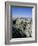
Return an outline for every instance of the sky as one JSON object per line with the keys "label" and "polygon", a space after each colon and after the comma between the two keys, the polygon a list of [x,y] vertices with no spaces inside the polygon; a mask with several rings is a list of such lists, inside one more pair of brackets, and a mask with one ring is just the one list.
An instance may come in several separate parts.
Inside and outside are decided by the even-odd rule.
{"label": "sky", "polygon": [[25,7],[27,8],[23,7],[13,7],[11,8],[12,16],[15,17],[32,17],[32,8],[29,8]]}

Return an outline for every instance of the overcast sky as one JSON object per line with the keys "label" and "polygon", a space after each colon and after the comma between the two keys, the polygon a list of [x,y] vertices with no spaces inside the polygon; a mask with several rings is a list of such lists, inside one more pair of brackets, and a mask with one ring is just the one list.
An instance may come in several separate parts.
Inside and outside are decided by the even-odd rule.
{"label": "overcast sky", "polygon": [[32,8],[28,8],[22,7],[24,8],[20,7],[13,7],[11,8],[12,16],[15,17],[32,17]]}

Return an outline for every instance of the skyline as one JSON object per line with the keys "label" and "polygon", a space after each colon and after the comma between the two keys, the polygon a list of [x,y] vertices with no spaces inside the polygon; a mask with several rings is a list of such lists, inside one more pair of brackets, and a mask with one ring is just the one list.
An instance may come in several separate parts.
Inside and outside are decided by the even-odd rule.
{"label": "skyline", "polygon": [[20,7],[12,7],[11,10],[12,13],[11,13],[13,17],[32,17],[32,8],[28,8],[22,7],[24,8]]}

